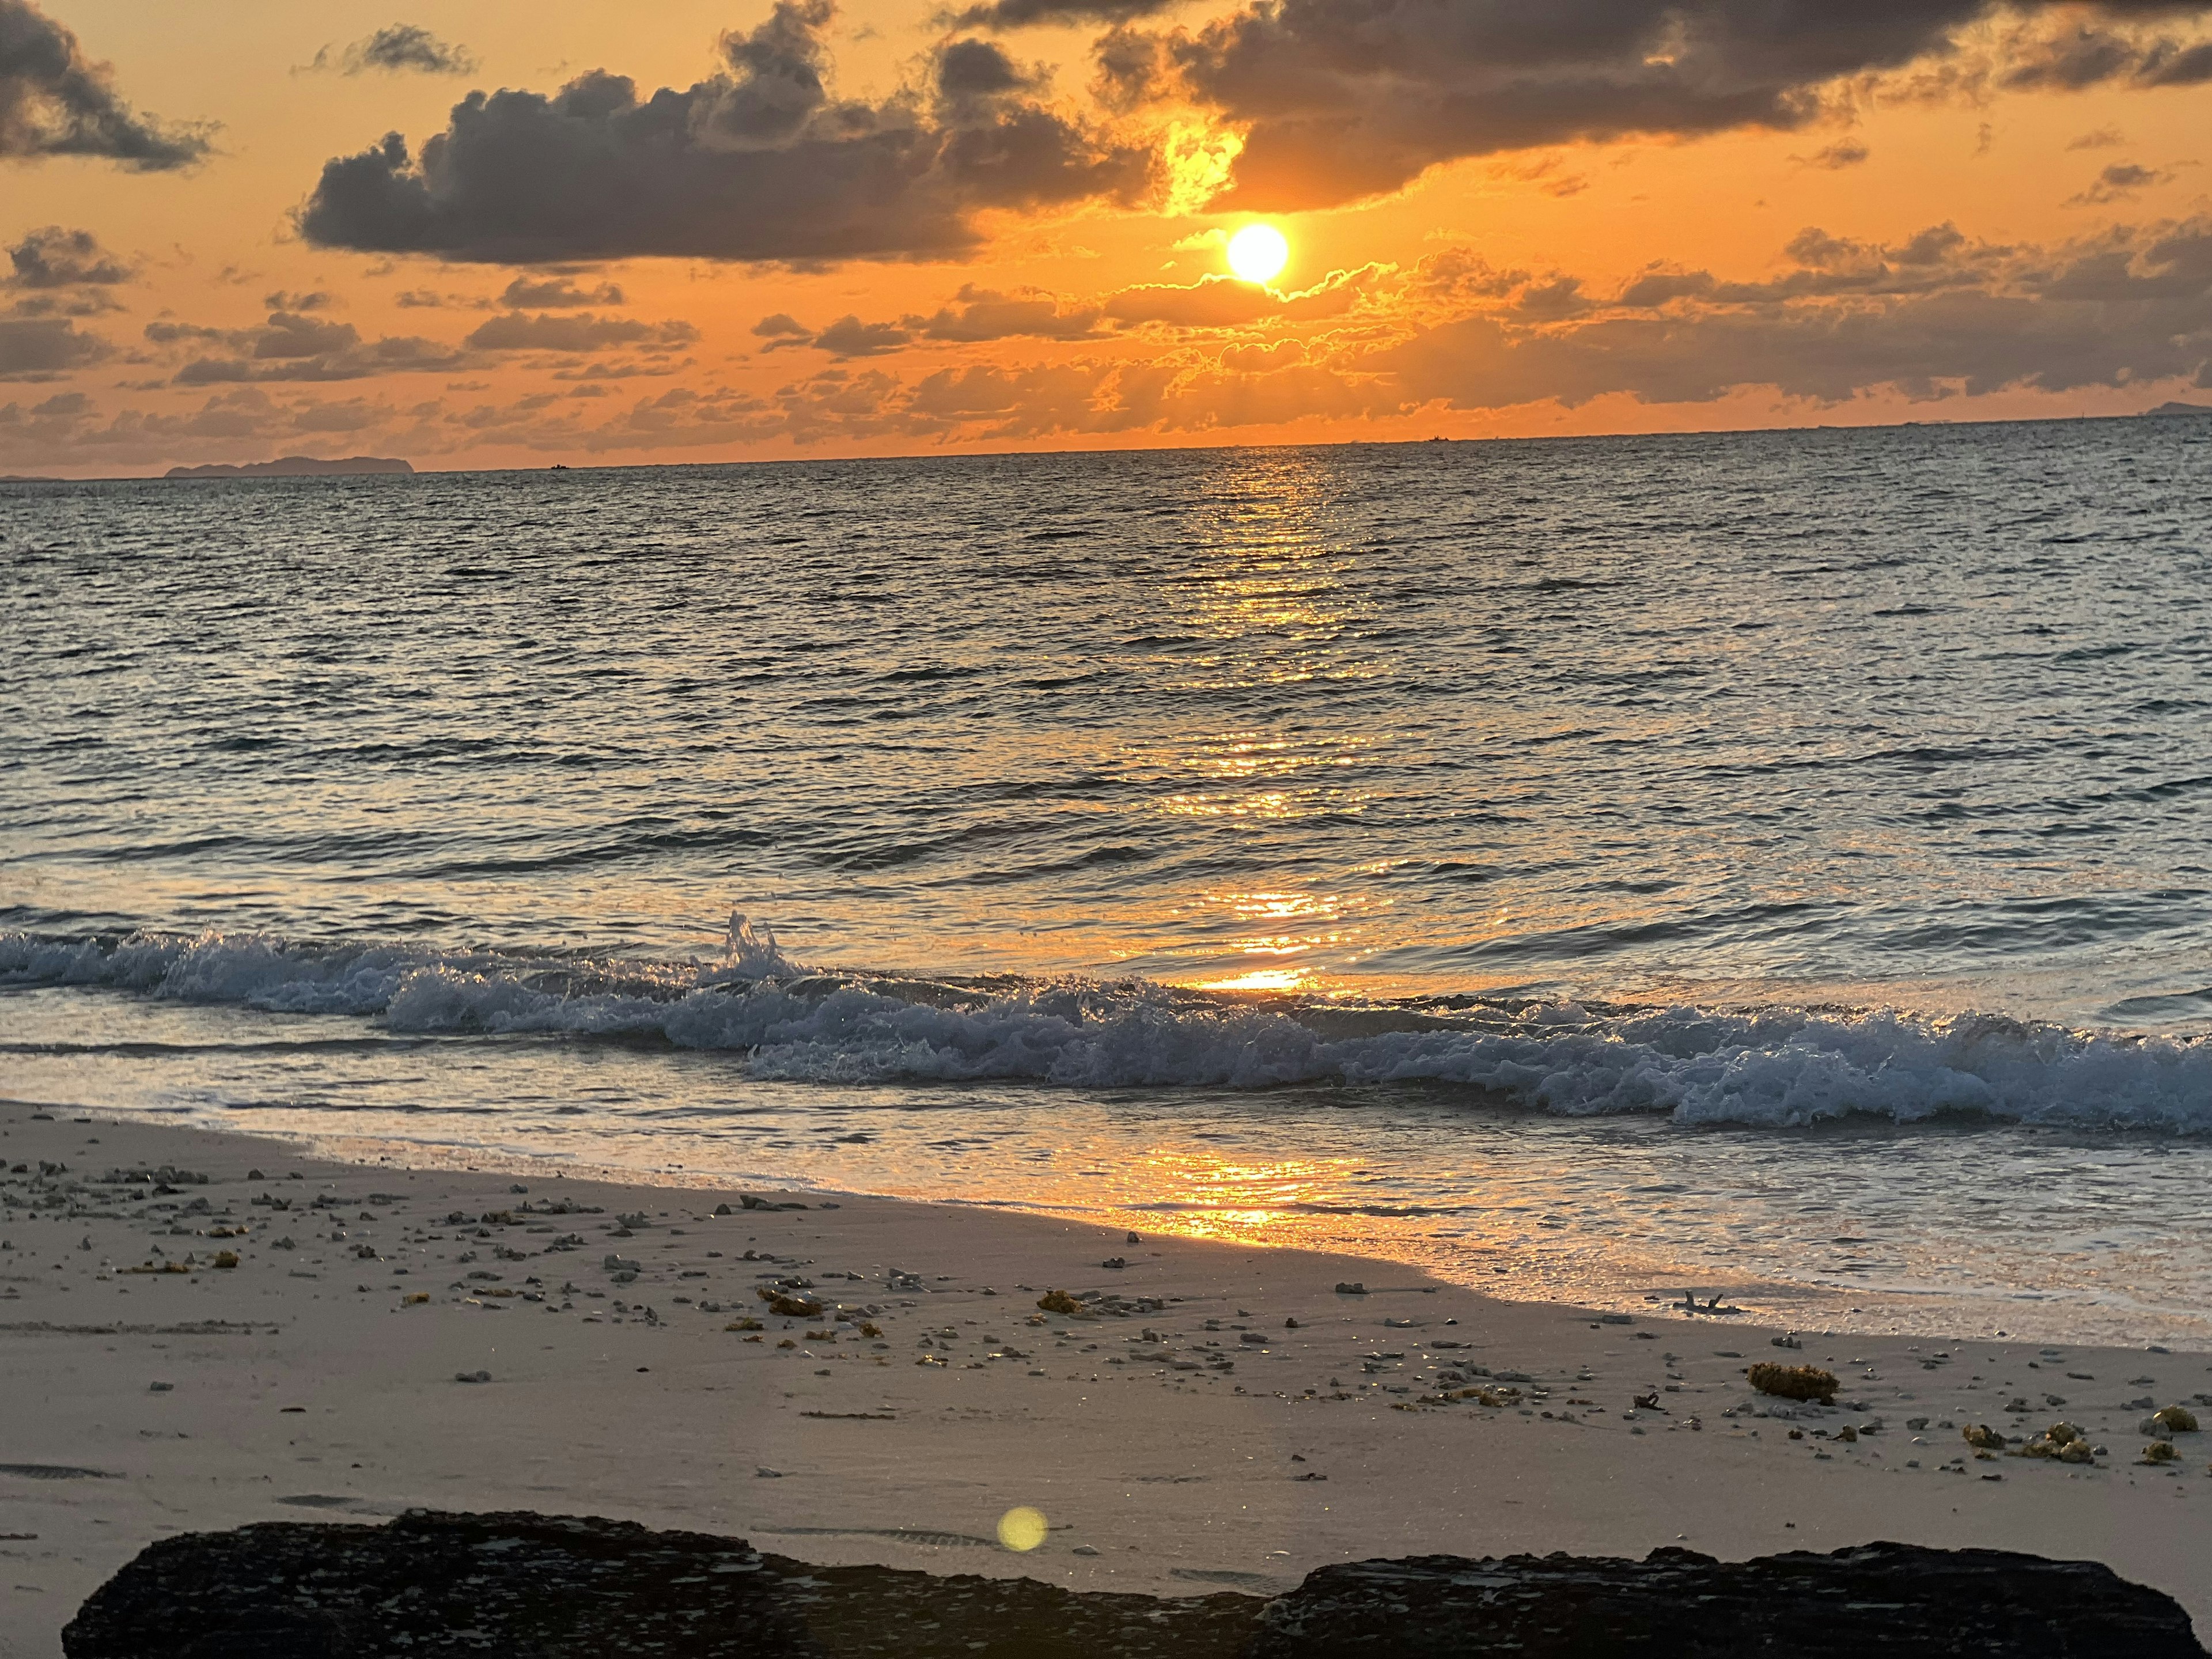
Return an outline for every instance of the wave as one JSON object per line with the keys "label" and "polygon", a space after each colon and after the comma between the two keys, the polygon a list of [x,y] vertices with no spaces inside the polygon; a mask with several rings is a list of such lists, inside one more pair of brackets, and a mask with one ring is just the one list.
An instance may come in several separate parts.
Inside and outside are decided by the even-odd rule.
{"label": "wave", "polygon": [[366,1017],[398,1035],[567,1036],[741,1053],[750,1077],[830,1084],[1014,1080],[1091,1088],[1433,1083],[1463,1086],[1555,1115],[1664,1113],[1678,1123],[1799,1127],[1865,1114],[1908,1124],[1960,1115],[2052,1126],[2212,1133],[2212,1042],[2079,1030],[1988,1015],[1928,1016],[1888,1009],[1638,1007],[1455,999],[1373,1004],[1218,997],[1142,981],[976,979],[810,969],[782,953],[770,933],[733,916],[727,949],[713,963],[643,963],[576,954],[447,951],[397,943],[306,944],[259,935],[0,936],[0,987],[111,987],[155,998],[236,1005],[278,1013]]}

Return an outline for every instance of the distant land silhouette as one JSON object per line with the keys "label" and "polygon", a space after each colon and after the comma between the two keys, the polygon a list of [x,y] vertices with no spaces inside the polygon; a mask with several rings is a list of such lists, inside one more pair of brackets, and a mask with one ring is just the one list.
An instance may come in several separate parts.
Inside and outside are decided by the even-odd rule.
{"label": "distant land silhouette", "polygon": [[2212,417],[2212,405],[2197,404],[2178,401],[2170,401],[2147,412],[2146,416],[2153,417],[2185,416]]}
{"label": "distant land silhouette", "polygon": [[302,456],[286,456],[270,461],[231,465],[216,464],[173,467],[163,476],[169,479],[197,479],[274,477],[353,476],[378,474],[413,475],[414,470],[409,460],[363,456],[327,460]]}

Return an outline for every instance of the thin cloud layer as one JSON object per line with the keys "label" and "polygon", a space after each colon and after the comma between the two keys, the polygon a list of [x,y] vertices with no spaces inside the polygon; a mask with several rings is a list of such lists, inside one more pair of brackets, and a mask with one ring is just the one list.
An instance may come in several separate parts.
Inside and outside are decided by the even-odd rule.
{"label": "thin cloud layer", "polygon": [[595,352],[617,347],[677,348],[696,341],[699,331],[689,322],[676,320],[653,324],[583,312],[556,314],[510,312],[487,320],[467,337],[464,343],[477,349],[549,351],[572,354]]}
{"label": "thin cloud layer", "polygon": [[207,127],[168,125],[137,112],[116,93],[109,67],[87,59],[75,33],[27,0],[0,0],[0,160],[28,160],[82,155],[112,161],[133,171],[161,171],[183,167],[204,157],[211,145]]}
{"label": "thin cloud layer", "polygon": [[[1126,105],[1189,100],[1244,133],[1232,187],[1217,206],[1269,210],[1319,208],[1389,192],[1444,161],[1551,144],[1645,136],[1689,137],[1740,129],[1798,130],[1832,114],[1838,85],[1930,63],[1978,86],[2172,85],[2212,78],[2212,45],[2162,29],[2212,9],[2203,0],[1862,0],[1850,6],[1775,5],[1771,0],[1556,0],[1540,7],[1512,0],[1264,0],[1192,32],[1117,31],[1100,44],[1100,69],[1110,96]],[[1969,27],[2010,18],[2018,25],[1998,41],[1993,63],[1970,58],[1960,39]]]}
{"label": "thin cloud layer", "polygon": [[1555,400],[1571,405],[1614,393],[1655,404],[1706,403],[1747,387],[1770,387],[1786,396],[1833,405],[1888,388],[1922,401],[2020,388],[2055,392],[2179,380],[2212,387],[2212,220],[2199,219],[2112,233],[2058,249],[1987,246],[1942,225],[1895,246],[1878,247],[1808,231],[1791,243],[1792,269],[1762,282],[1725,281],[1705,270],[1650,272],[1613,300],[1588,300],[1565,322],[1531,318],[1517,299],[1541,285],[1529,285],[1375,355],[1366,366],[1389,374],[1413,400],[1480,410]]}
{"label": "thin cloud layer", "polygon": [[465,361],[462,351],[416,336],[386,337],[365,342],[353,325],[281,310],[270,314],[263,326],[231,331],[161,320],[146,325],[143,337],[152,344],[204,354],[189,356],[173,378],[177,386],[198,386],[234,383],[323,382],[359,380],[394,373],[451,370]]}
{"label": "thin cloud layer", "polygon": [[365,152],[329,161],[298,220],[306,239],[322,246],[523,264],[664,255],[749,262],[963,255],[980,240],[972,216],[981,209],[1044,209],[1097,198],[1133,201],[1150,184],[1152,162],[1143,148],[1116,146],[1046,104],[994,45],[953,41],[939,50],[928,91],[872,104],[832,97],[823,34],[833,14],[830,0],[780,0],[769,20],[749,34],[723,38],[724,70],[685,89],[661,88],[643,98],[628,78],[598,70],[577,78],[552,96],[520,91],[471,94],[415,155],[397,133]]}
{"label": "thin cloud layer", "polygon": [[[1826,409],[1887,392],[1931,403],[2016,388],[2051,392],[2186,384],[2212,390],[2212,219],[2120,228],[2057,248],[1986,245],[1944,223],[1885,246],[1808,230],[1793,240],[1777,273],[1746,280],[1702,270],[1654,269],[1607,293],[1567,273],[1496,270],[1467,248],[1442,249],[1410,270],[1359,272],[1358,291],[1377,303],[1348,334],[1267,339],[1256,331],[1206,349],[1019,364],[975,362],[904,378],[883,367],[826,368],[762,397],[672,389],[594,428],[568,420],[548,444],[604,451],[775,441],[825,444],[888,437],[940,442],[1026,441],[1146,432],[1173,435],[1319,420],[1385,418],[1439,407],[1486,410],[1620,396],[1653,404],[1705,404],[1733,394],[1763,391]],[[780,314],[756,325],[756,335],[815,343],[815,332]],[[1371,337],[1382,315],[1403,318],[1392,337]],[[1188,325],[1185,341],[1205,339],[1209,319]]]}

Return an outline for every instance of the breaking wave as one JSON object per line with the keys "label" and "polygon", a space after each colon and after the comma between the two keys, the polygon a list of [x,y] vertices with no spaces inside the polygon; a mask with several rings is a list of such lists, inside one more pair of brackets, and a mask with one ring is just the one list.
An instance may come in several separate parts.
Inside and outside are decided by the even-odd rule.
{"label": "breaking wave", "polygon": [[1907,1123],[1960,1115],[2049,1125],[2212,1133],[2212,1041],[2075,1030],[1987,1015],[1929,1017],[1891,1010],[1724,1009],[1444,1000],[1371,1004],[1225,998],[1138,981],[929,978],[807,969],[781,952],[770,933],[733,916],[729,946],[715,963],[640,963],[601,957],[446,951],[402,944],[311,945],[258,935],[0,936],[0,987],[106,987],[152,997],[231,1004],[280,1013],[366,1017],[394,1034],[532,1035],[642,1041],[742,1054],[752,1077],[836,1084],[1020,1080],[1082,1087],[1427,1083],[1462,1085],[1557,1115],[1664,1113],[1679,1123],[1795,1127],[1863,1114]]}

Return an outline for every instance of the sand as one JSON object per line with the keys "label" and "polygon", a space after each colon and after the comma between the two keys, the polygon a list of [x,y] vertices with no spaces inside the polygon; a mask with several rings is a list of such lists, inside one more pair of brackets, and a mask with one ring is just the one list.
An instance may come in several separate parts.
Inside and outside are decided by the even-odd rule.
{"label": "sand", "polygon": [[[2178,1467],[2140,1466],[2142,1407],[2212,1393],[2212,1356],[1808,1334],[1794,1352],[1738,1318],[1657,1311],[1629,1322],[1560,1304],[1498,1302],[1377,1261],[1155,1237],[989,1208],[801,1194],[752,1194],[806,1208],[746,1209],[737,1190],[596,1183],[544,1167],[417,1171],[318,1162],[271,1140],[0,1107],[0,1656],[50,1659],[78,1601],[138,1550],[167,1534],[266,1520],[375,1520],[411,1507],[587,1513],[735,1534],[803,1559],[1042,1577],[1074,1587],[1184,1595],[1225,1586],[1267,1592],[1328,1561],[1430,1552],[1628,1554],[1679,1542],[1727,1559],[1886,1539],[2095,1559],[2175,1595],[2212,1636],[2212,1434],[2180,1435]],[[2110,1449],[2098,1468],[1972,1456],[1960,1425],[2028,1434],[2063,1417]],[[1824,1365],[1844,1381],[1837,1408],[1781,1418],[1741,1374],[1765,1359]],[[1047,1516],[1045,1542],[1022,1554],[994,1541],[1000,1516],[1022,1504]],[[823,1312],[781,1318],[757,1294],[781,1279]],[[1073,1291],[1084,1316],[1040,1312],[1048,1291]]]}

